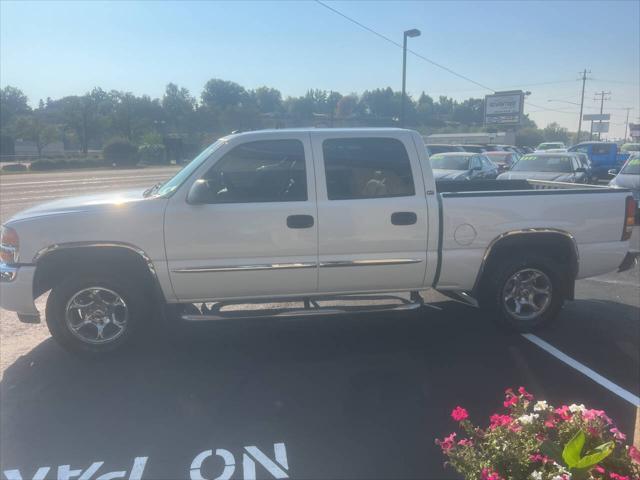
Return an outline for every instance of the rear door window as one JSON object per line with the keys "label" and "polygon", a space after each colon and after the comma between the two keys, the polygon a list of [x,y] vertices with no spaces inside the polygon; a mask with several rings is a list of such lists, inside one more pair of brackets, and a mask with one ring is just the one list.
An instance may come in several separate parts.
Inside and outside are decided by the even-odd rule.
{"label": "rear door window", "polygon": [[328,200],[360,199],[409,196],[415,195],[414,182],[409,157],[403,144],[399,140],[390,138],[339,138],[325,140],[322,144]]}

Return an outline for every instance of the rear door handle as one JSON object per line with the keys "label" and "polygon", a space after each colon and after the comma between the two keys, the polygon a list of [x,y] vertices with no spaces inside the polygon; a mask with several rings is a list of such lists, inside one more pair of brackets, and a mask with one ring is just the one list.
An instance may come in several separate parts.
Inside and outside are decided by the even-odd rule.
{"label": "rear door handle", "polygon": [[309,228],[313,227],[314,223],[314,218],[310,215],[291,215],[287,217],[287,227],[293,229],[300,229]]}
{"label": "rear door handle", "polygon": [[391,216],[391,223],[394,225],[414,225],[417,221],[417,217],[416,213],[412,212],[394,212]]}

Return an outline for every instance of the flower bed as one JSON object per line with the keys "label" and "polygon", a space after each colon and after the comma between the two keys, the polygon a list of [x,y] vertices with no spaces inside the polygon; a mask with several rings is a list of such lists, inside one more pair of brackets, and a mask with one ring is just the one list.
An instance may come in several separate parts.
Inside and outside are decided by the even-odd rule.
{"label": "flower bed", "polygon": [[543,400],[537,401],[522,386],[516,391],[509,389],[505,391],[504,411],[491,415],[489,426],[484,430],[470,422],[468,413],[463,407],[456,407],[450,415],[459,425],[461,433],[453,433],[441,440],[435,440],[448,460],[445,465],[453,468],[466,479],[495,480],[640,480],[640,451],[633,446],[625,445],[626,437],[603,410],[588,409],[583,405],[564,405],[556,409]]}

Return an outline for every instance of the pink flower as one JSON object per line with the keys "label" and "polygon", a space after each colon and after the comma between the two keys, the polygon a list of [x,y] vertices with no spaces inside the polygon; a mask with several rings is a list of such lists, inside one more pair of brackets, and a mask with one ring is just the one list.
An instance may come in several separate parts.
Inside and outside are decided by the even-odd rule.
{"label": "pink flower", "polygon": [[571,420],[571,414],[569,410],[569,407],[565,405],[561,406],[563,407],[557,408],[555,409],[555,413],[560,416],[560,417],[563,421],[567,421]]}
{"label": "pink flower", "polygon": [[603,410],[588,409],[583,412],[582,415],[583,418],[588,421],[599,419],[603,420],[607,425],[612,424],[612,421],[606,414]]}
{"label": "pink flower", "polygon": [[613,435],[615,440],[619,442],[624,442],[627,438],[625,434],[614,427],[610,429],[610,431]]}
{"label": "pink flower", "polygon": [[636,463],[640,464],[640,452],[637,448],[633,446],[629,446],[628,451],[629,457]]}
{"label": "pink flower", "polygon": [[598,465],[594,467],[594,470],[598,473],[603,474],[605,473],[605,469],[602,466]]}
{"label": "pink flower", "polygon": [[534,397],[529,393],[525,390],[525,388],[521,386],[522,387],[519,387],[518,391],[522,397],[529,401],[532,401]]}
{"label": "pink flower", "polygon": [[548,457],[544,455],[540,454],[534,454],[530,455],[529,460],[532,462],[545,464],[551,461],[552,460]]}
{"label": "pink flower", "polygon": [[613,472],[609,472],[609,475],[612,480],[631,480],[630,477],[618,474]]}
{"label": "pink flower", "polygon": [[545,420],[544,425],[545,427],[550,428],[555,428],[556,426],[556,422],[553,416],[550,416]]}
{"label": "pink flower", "polygon": [[509,397],[508,395],[503,403],[504,407],[507,408],[508,408],[517,404],[518,402],[518,397],[514,396]]}
{"label": "pink flower", "polygon": [[511,417],[507,415],[503,415],[495,414],[490,417],[490,429],[493,430],[501,426],[509,425],[512,421]]}
{"label": "pink flower", "polygon": [[460,422],[468,418],[469,416],[467,411],[463,408],[459,406],[458,406],[452,411],[451,416],[455,421]]}
{"label": "pink flower", "polygon": [[464,438],[466,439],[461,439],[458,443],[459,446],[472,446],[474,445],[473,440]]}
{"label": "pink flower", "polygon": [[490,471],[489,469],[485,468],[483,468],[481,474],[481,480],[503,480],[499,475],[498,473]]}
{"label": "pink flower", "polygon": [[448,452],[454,447],[455,443],[455,441],[456,433],[451,433],[450,435],[446,437],[442,440],[436,440],[436,444],[440,446],[441,448],[443,453],[447,453]]}

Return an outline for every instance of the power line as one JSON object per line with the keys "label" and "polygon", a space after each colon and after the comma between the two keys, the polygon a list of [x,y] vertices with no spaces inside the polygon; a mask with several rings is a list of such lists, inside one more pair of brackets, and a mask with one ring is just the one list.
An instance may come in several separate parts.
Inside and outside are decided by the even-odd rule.
{"label": "power line", "polygon": [[[320,5],[367,31],[400,48],[403,48],[403,45],[352,18],[332,7],[320,0],[314,0]],[[492,92],[496,90],[485,85],[470,78],[426,57],[410,49],[406,50],[415,56],[437,67],[446,71],[451,74]]]}

